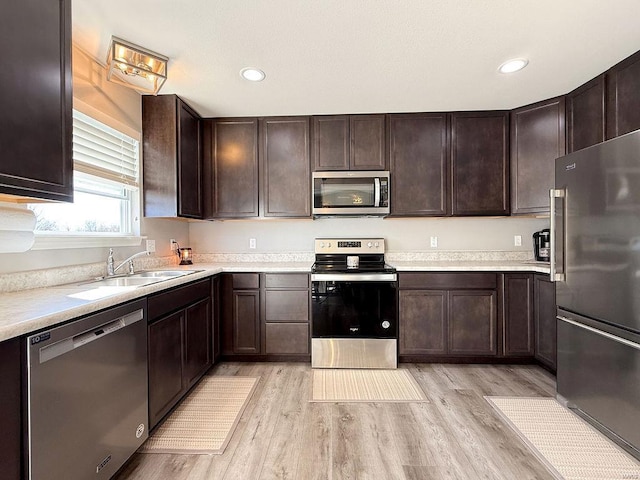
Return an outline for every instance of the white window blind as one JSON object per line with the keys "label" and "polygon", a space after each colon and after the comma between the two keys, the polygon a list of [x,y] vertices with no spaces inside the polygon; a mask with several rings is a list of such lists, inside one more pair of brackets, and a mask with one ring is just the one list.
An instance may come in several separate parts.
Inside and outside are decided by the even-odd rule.
{"label": "white window blind", "polygon": [[73,150],[74,170],[120,183],[132,188],[138,188],[138,176],[139,170],[138,163],[138,151],[139,145],[138,141],[75,110],[73,110]]}

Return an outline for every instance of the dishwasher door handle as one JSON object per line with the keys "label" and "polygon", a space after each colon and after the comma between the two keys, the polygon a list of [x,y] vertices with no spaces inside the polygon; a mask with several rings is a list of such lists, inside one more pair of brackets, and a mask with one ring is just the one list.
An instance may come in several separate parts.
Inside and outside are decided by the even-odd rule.
{"label": "dishwasher door handle", "polygon": [[41,364],[65,354],[75,349],[111,334],[144,318],[144,311],[141,309],[85,332],[65,338],[54,343],[42,347],[39,352],[39,363]]}

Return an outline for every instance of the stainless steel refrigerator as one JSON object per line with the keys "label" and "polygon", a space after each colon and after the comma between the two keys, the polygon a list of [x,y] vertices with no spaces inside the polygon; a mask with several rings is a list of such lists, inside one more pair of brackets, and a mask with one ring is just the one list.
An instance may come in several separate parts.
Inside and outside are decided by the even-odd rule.
{"label": "stainless steel refrigerator", "polygon": [[551,191],[551,222],[552,236],[551,277],[556,282],[557,316],[557,390],[558,398],[640,459],[640,130],[556,159],[555,167],[555,189]]}

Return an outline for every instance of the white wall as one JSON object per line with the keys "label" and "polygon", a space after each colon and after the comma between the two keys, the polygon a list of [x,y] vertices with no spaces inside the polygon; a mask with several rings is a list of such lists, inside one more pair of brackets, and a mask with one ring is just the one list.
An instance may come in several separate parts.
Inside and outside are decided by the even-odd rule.
{"label": "white wall", "polygon": [[[405,218],[401,219],[353,218],[343,218],[308,220],[236,220],[189,223],[189,236],[194,253],[261,253],[312,252],[314,237],[347,237],[352,236],[385,237],[389,252],[409,251],[464,250],[532,251],[532,233],[549,226],[549,219],[507,217],[499,218],[476,218]],[[430,236],[438,236],[438,249],[430,248]],[[514,247],[514,235],[522,235],[522,247]],[[249,238],[256,238],[258,247],[254,250],[249,250]]]}

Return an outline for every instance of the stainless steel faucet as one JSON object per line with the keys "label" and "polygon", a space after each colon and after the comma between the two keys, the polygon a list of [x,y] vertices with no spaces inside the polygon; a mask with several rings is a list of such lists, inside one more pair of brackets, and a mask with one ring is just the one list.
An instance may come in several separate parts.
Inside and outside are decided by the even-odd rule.
{"label": "stainless steel faucet", "polygon": [[114,249],[110,248],[108,257],[107,262],[107,276],[112,276],[123,266],[128,263],[129,269],[129,274],[135,273],[133,259],[145,255],[150,255],[150,252],[145,250],[132,255],[123,261],[117,266],[114,267],[115,261],[114,263],[113,250]]}

